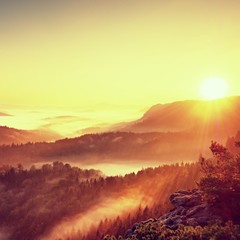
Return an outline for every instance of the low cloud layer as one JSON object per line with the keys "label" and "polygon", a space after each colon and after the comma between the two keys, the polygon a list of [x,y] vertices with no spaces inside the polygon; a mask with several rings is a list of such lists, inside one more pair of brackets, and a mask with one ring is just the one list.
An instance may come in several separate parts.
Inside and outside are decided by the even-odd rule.
{"label": "low cloud layer", "polygon": [[103,199],[100,204],[96,205],[84,213],[82,214],[76,215],[70,218],[66,219],[61,222],[48,234],[41,239],[46,240],[55,240],[60,238],[64,239],[70,236],[73,236],[78,233],[87,234],[90,229],[97,226],[101,220],[108,218],[109,219],[129,213],[130,210],[136,209],[139,205],[144,203],[143,196],[140,192],[135,189],[135,190],[116,198],[112,197],[107,199]]}

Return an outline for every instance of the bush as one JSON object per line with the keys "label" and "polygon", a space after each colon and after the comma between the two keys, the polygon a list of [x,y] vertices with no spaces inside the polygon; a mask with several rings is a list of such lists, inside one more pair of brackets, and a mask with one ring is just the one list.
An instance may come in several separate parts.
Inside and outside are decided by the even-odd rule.
{"label": "bush", "polygon": [[[208,239],[215,240],[221,240],[225,239],[230,240],[235,240],[240,239],[240,229],[239,225],[235,225],[230,221],[223,225],[219,222],[213,225],[205,226],[206,227],[196,226],[196,227],[180,225],[180,227],[176,230],[172,230],[166,227],[163,223],[158,221],[154,222],[150,222],[146,224],[140,224],[131,237],[126,238],[126,240],[137,240],[141,239],[152,240],[210,240]],[[103,240],[116,240],[122,239],[121,237],[117,238],[113,236],[107,235]]]}

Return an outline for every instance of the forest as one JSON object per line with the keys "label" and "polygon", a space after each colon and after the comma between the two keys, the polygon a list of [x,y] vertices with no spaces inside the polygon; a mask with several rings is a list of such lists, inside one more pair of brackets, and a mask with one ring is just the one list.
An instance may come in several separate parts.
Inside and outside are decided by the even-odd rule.
{"label": "forest", "polygon": [[[196,239],[210,239],[198,237],[203,233],[207,236],[218,234],[225,236],[234,232],[234,237],[238,235],[238,225],[233,225],[240,222],[238,214],[240,207],[236,200],[239,194],[239,133],[234,137],[228,138],[226,148],[219,144],[213,142],[210,147],[213,157],[209,159],[200,155],[199,160],[193,163],[180,163],[160,165],[159,167],[142,169],[136,173],[132,172],[123,176],[105,176],[101,171],[92,169],[82,169],[60,161],[56,161],[26,168],[21,164],[14,165],[4,164],[0,166],[0,233],[1,239],[48,240],[97,240],[124,239],[126,233],[132,228],[139,233],[136,238],[132,236],[125,239],[143,239],[138,237],[150,232],[153,236],[146,239],[153,239],[162,234],[167,237],[161,239],[176,239],[171,237],[181,234],[182,239],[189,239],[194,235]],[[179,190],[189,190],[199,188],[204,193],[202,197],[212,205],[217,206],[215,212],[221,212],[224,225],[220,222],[207,226],[179,226],[179,231],[172,230],[165,226],[158,219],[169,211],[173,207],[169,201],[169,196]],[[64,151],[67,146],[74,152],[76,142],[90,142],[99,138],[99,143],[106,143],[103,139],[121,138],[130,140],[137,135],[129,133],[109,133],[97,135],[86,135],[81,138],[60,140],[54,143],[30,143],[22,145],[2,146],[0,152],[16,149],[33,155],[45,150],[50,145],[48,154]],[[148,137],[152,138],[155,134],[157,140],[158,134],[153,133]],[[235,230],[229,231],[230,226]],[[227,219],[233,221],[228,223]]]}
{"label": "forest", "polygon": [[[2,234],[12,240],[23,239],[27,240],[34,239],[57,239],[61,238],[66,239],[101,239],[111,230],[110,234],[123,234],[134,222],[139,221],[151,216],[159,216],[170,208],[168,197],[171,193],[179,189],[190,189],[195,187],[195,182],[200,178],[199,164],[195,163],[189,164],[182,164],[166,165],[155,168],[151,168],[140,170],[137,174],[133,173],[124,176],[104,177],[99,171],[91,170],[84,170],[59,162],[55,162],[52,164],[44,164],[40,169],[33,166],[28,170],[19,165],[17,167],[5,166],[1,167],[0,174],[0,208],[1,216],[0,221]],[[83,227],[84,231],[80,229],[74,229],[72,225],[67,227],[68,223],[82,214],[87,216],[88,210],[100,208],[103,203],[112,204],[124,205],[124,202],[131,202],[131,198],[133,204],[124,209],[117,209],[107,220],[105,216],[108,208],[99,213],[99,216],[95,215],[89,225]],[[60,226],[61,231],[59,236],[54,233],[58,232],[58,226]]]}
{"label": "forest", "polygon": [[2,163],[11,164],[21,163],[31,165],[37,162],[51,162],[57,160],[59,161],[70,162],[101,162],[108,161],[112,162],[117,161],[127,162],[130,160],[138,159],[142,161],[151,161],[166,162],[196,161],[201,150],[205,152],[204,148],[196,143],[200,140],[194,134],[183,132],[174,133],[170,132],[166,133],[161,133],[157,132],[147,133],[119,132],[106,132],[108,133],[94,134],[87,134],[79,137],[62,139],[54,142],[42,142],[21,144],[3,145],[0,146],[0,157]]}

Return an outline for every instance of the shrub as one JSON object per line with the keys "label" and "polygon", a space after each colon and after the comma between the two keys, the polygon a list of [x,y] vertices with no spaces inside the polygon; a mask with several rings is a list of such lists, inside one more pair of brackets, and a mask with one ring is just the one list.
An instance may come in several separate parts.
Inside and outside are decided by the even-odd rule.
{"label": "shrub", "polygon": [[[223,225],[219,222],[215,224],[203,227],[199,226],[194,227],[181,225],[177,230],[172,230],[166,227],[163,223],[158,221],[154,222],[150,222],[146,224],[141,225],[136,229],[131,237],[126,238],[126,240],[137,240],[141,239],[152,240],[210,240],[208,239],[215,240],[221,240],[225,239],[230,240],[235,240],[240,239],[240,229],[239,225],[235,225],[230,221]],[[103,240],[116,240],[122,239],[121,237],[117,238],[113,236],[107,235]]]}

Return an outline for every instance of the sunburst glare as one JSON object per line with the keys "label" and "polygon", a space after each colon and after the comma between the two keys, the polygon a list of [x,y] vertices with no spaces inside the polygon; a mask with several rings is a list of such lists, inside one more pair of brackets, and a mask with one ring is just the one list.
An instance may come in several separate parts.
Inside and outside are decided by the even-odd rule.
{"label": "sunburst glare", "polygon": [[227,95],[228,87],[226,81],[220,78],[215,77],[213,78],[209,78],[207,79],[203,82],[202,83],[200,87],[200,92],[203,98],[207,100],[211,100],[224,97]]}

